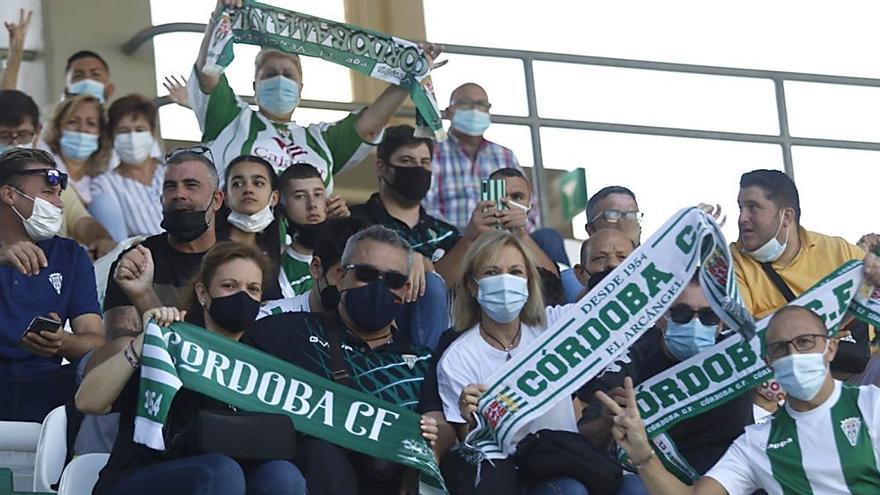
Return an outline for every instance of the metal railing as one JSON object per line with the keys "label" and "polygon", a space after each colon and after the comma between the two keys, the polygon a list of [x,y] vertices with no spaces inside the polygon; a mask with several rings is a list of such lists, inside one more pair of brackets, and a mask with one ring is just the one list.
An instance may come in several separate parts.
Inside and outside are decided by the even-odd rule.
{"label": "metal railing", "polygon": [[[880,143],[874,142],[798,137],[790,136],[784,82],[789,81],[875,87],[880,87],[880,80],[868,78],[684,64],[623,59],[458,45],[443,45],[445,53],[522,60],[528,111],[527,116],[493,115],[492,120],[496,123],[527,126],[530,130],[533,154],[535,190],[538,194],[542,216],[549,211],[547,201],[540,130],[545,127],[610,132],[755,143],[774,144],[781,146],[785,172],[794,179],[794,170],[791,151],[791,146],[808,146],[880,151]],[[770,80],[774,83],[779,133],[775,135],[693,129],[565,119],[545,118],[540,116],[535,84],[534,61],[540,61],[681,73],[751,78]],[[147,28],[134,35],[123,47],[123,52],[130,54],[156,35],[174,32],[203,32],[206,25],[197,23],[170,23]],[[362,108],[366,103],[303,100],[300,106],[307,108],[350,111]],[[412,116],[415,112],[404,109],[397,115]],[[168,99],[159,99],[160,104],[167,103]]]}

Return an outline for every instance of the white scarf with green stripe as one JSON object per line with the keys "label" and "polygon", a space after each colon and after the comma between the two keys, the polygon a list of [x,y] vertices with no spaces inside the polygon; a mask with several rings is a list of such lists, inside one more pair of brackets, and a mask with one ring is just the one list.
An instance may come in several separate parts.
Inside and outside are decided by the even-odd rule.
{"label": "white scarf with green stripe", "polygon": [[728,245],[713,219],[697,208],[688,208],[678,212],[656,233],[631,254],[626,260],[535,341],[493,375],[479,403],[478,425],[466,439],[466,452],[473,455],[474,462],[484,458],[502,458],[513,454],[523,426],[540,417],[560,400],[568,400],[575,391],[611,364],[654,324],[680,295],[698,268],[701,285],[711,306],[727,325],[750,337],[754,334],[754,323],[739,298]]}

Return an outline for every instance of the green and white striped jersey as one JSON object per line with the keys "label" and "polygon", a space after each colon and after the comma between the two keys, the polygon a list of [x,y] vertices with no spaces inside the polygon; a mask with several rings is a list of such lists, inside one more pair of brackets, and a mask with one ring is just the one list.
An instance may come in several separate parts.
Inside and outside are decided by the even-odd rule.
{"label": "green and white striped jersey", "polygon": [[333,175],[362,161],[368,154],[373,145],[362,140],[354,127],[359,115],[353,114],[338,122],[314,124],[304,127],[292,122],[285,124],[275,124],[236,96],[224,74],[211,94],[206,94],[201,91],[194,68],[187,89],[190,103],[195,113],[202,133],[202,141],[210,147],[222,181],[226,165],[233,159],[241,155],[251,154],[262,157],[272,164],[278,174],[294,163],[306,162],[316,167],[324,180],[328,196],[333,190]]}
{"label": "green and white striped jersey", "polygon": [[861,495],[880,494],[880,472],[878,468],[878,428],[880,424],[880,389],[874,386],[854,387],[835,381],[835,389],[827,401],[815,409],[804,412],[794,411],[787,405],[776,412],[770,421],[749,426],[719,461],[706,475],[716,480],[732,495],[748,495],[761,488],[771,495],[829,495],[844,494]]}
{"label": "green and white striped jersey", "polygon": [[313,284],[313,280],[309,271],[309,266],[313,256],[298,253],[292,248],[289,245],[282,254],[280,263],[279,278],[279,283],[283,297],[288,298],[308,292],[311,288]]}

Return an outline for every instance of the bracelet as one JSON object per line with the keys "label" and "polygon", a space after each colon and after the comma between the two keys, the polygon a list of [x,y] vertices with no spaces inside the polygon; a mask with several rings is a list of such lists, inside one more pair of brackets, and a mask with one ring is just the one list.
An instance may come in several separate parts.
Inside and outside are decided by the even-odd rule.
{"label": "bracelet", "polygon": [[638,470],[645,466],[651,459],[655,457],[655,453],[652,449],[649,454],[646,458],[639,462],[634,462],[633,464],[633,468],[637,470]]}
{"label": "bracelet", "polygon": [[128,362],[133,368],[137,369],[141,365],[140,359],[133,347],[133,339],[123,350],[123,355]]}

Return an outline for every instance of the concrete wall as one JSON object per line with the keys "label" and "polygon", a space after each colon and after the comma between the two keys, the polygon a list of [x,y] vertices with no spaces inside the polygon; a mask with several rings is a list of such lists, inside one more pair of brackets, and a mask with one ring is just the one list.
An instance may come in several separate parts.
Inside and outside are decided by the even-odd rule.
{"label": "concrete wall", "polygon": [[46,86],[50,96],[56,98],[61,94],[64,83],[64,71],[67,58],[76,51],[86,49],[94,51],[106,59],[110,67],[111,79],[116,87],[113,99],[134,92],[150,97],[156,97],[154,58],[151,42],[144,45],[134,55],[126,56],[120,48],[132,35],[151,25],[150,0],[43,0],[42,6],[45,29]]}

